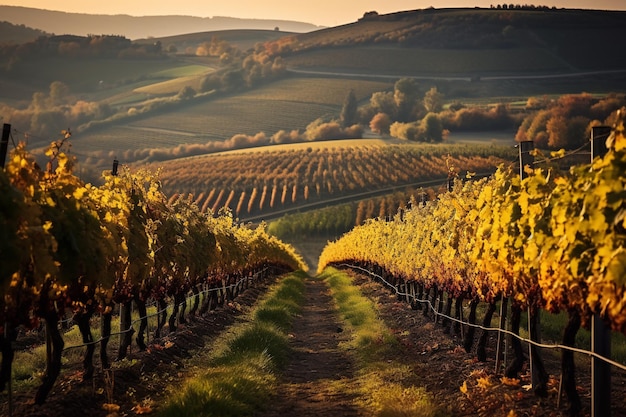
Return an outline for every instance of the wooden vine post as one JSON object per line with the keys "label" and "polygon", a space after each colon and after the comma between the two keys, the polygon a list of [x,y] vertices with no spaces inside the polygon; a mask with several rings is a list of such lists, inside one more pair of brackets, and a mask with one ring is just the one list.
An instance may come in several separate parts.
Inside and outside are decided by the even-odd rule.
{"label": "wooden vine post", "polygon": [[[592,417],[610,417],[611,413],[611,371],[610,364],[593,356],[592,361],[592,385],[591,389],[592,409]],[[599,314],[593,314],[591,325],[591,330],[592,352],[610,359],[611,351],[611,330]],[[606,144],[606,140],[611,132],[611,126],[593,126],[591,136],[591,162],[596,157],[603,157],[608,151]]]}
{"label": "wooden vine post", "polygon": [[[503,356],[505,356],[504,363],[506,363],[506,355],[505,338],[502,330],[506,329],[506,325],[508,306],[508,299],[503,295],[501,296],[500,313],[500,319],[497,346],[495,372],[499,373],[502,362]],[[524,168],[528,166],[532,168],[534,162],[534,158],[531,152],[534,148],[534,141],[523,141],[518,144],[519,154],[519,170],[520,178],[524,179],[527,175]],[[519,343],[513,337],[512,342],[514,344]],[[532,363],[532,353],[531,355],[531,365]]]}
{"label": "wooden vine post", "polygon": [[[11,363],[13,356],[13,351],[12,340],[13,340],[10,329],[10,323],[6,322],[4,324],[4,331],[2,343],[0,347],[4,360],[5,356],[11,359],[6,362]],[[5,123],[3,126],[2,135],[0,141],[0,168],[4,168],[8,149],[8,143],[11,129],[11,125]],[[3,368],[3,371],[8,372],[7,386],[8,394],[8,412],[9,417],[13,415],[12,383],[12,371],[10,365],[7,370]]]}
{"label": "wooden vine post", "polygon": [[508,305],[508,298],[501,296],[499,329],[497,340],[497,346],[495,366],[495,372],[499,374],[502,362],[506,363],[506,356],[501,353],[507,351],[503,348],[505,339],[503,331],[506,326],[506,320]]}
{"label": "wooden vine post", "polygon": [[4,169],[8,148],[8,143],[11,129],[11,125],[5,123],[3,126],[2,134],[0,142],[0,167]]}
{"label": "wooden vine post", "polygon": [[[547,396],[547,382],[548,378],[539,349],[534,343],[529,344],[529,358],[531,373],[532,388],[536,395],[543,396]],[[540,309],[534,300],[530,300],[528,307],[528,328],[530,341],[539,343],[541,341],[540,328]],[[527,177],[526,166],[532,168],[534,161],[534,157],[532,153],[534,149],[534,141],[524,141],[519,143],[520,177],[522,180]]]}

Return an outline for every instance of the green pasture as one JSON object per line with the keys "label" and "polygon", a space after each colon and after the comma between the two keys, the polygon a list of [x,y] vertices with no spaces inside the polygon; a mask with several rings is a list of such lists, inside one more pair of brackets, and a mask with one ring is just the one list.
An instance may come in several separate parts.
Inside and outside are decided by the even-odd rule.
{"label": "green pasture", "polygon": [[151,76],[155,78],[178,78],[183,77],[196,76],[204,74],[209,70],[213,69],[211,66],[195,64],[190,64],[184,66],[172,68],[165,69],[157,72],[152,73]]}
{"label": "green pasture", "polygon": [[183,88],[187,86],[191,87],[196,91],[200,90],[204,74],[199,75],[195,75],[175,78],[170,80],[155,83],[132,90],[136,93],[141,93],[159,96],[175,95]]}
{"label": "green pasture", "polygon": [[154,83],[134,89],[134,93],[141,93],[153,95],[176,95],[180,90],[186,86],[190,86],[196,91],[200,90],[204,76],[213,71],[214,68],[202,65],[193,64],[180,67],[167,69],[150,74],[150,77],[154,79],[165,79],[167,80]]}
{"label": "green pasture", "polygon": [[94,132],[89,132],[84,134],[78,133],[72,136],[72,148],[73,152],[86,157],[93,153],[110,152],[115,152],[119,155],[126,151],[138,149],[159,148],[169,148],[174,147],[182,143],[203,143],[207,140],[171,130],[167,130],[143,128],[136,128],[129,125],[112,127]]}

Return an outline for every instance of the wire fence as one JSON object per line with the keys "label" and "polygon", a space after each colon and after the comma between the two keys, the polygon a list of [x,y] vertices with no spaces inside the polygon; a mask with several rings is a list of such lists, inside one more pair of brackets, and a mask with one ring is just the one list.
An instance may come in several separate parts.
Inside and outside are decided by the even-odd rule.
{"label": "wire fence", "polygon": [[[222,292],[227,290],[231,290],[240,286],[245,282],[254,280],[258,276],[265,272],[268,269],[266,268],[257,272],[250,276],[243,277],[236,282],[230,285],[207,289],[187,296],[184,301],[180,302],[178,305],[179,309],[181,307],[194,298],[202,296],[207,296],[213,292]],[[174,303],[170,303],[165,307],[155,312],[156,313],[147,314],[131,321],[128,328],[115,332],[110,333],[109,337],[125,335],[126,333],[133,332],[136,324],[151,318],[157,317],[171,308],[175,307]],[[92,341],[66,347],[62,350],[64,352],[75,349],[81,348],[100,343],[106,339],[101,336],[99,339]],[[73,319],[70,318],[63,321],[67,323],[71,323]],[[156,306],[156,302],[152,302],[152,306]],[[145,332],[149,335],[149,330]]]}
{"label": "wire fence", "polygon": [[416,302],[426,304],[436,317],[442,317],[465,326],[469,326],[487,331],[500,332],[518,339],[523,342],[542,348],[549,349],[563,349],[582,354],[601,360],[621,370],[626,371],[626,365],[600,355],[595,352],[584,349],[553,343],[542,343],[528,339],[513,332],[508,330],[494,327],[489,327],[478,324],[468,322],[445,314],[437,310],[430,300],[424,300],[417,298],[414,294],[403,292],[395,285],[386,280],[384,277],[369,270],[356,265],[343,263],[338,265],[352,269],[361,271],[381,281],[387,286],[398,296],[411,298]]}

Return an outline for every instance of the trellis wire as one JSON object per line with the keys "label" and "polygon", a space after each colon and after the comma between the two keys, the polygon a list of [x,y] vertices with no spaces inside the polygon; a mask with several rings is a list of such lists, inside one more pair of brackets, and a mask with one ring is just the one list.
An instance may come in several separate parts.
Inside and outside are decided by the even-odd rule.
{"label": "trellis wire", "polygon": [[[147,319],[155,317],[166,311],[173,306],[169,303],[166,307],[154,313],[140,317],[132,321],[127,329],[110,334],[109,337],[123,335],[133,330],[134,330],[133,326],[144,319]],[[235,283],[228,286],[224,286],[217,288],[213,288],[199,292],[186,297],[185,301],[180,303],[179,307],[186,303],[197,296],[208,294],[212,292],[222,291],[225,289],[231,289],[236,287],[245,281],[250,279],[250,277],[244,277]],[[104,338],[99,339],[91,342],[65,347],[62,352],[73,349],[84,347],[102,342]],[[267,267],[261,271],[254,273],[253,277],[265,271]]]}
{"label": "trellis wire", "polygon": [[430,300],[422,300],[418,299],[413,295],[408,293],[404,293],[398,290],[396,286],[386,280],[381,276],[373,272],[359,266],[344,263],[339,265],[352,269],[356,269],[375,277],[383,282],[388,286],[393,289],[396,295],[413,298],[412,299],[423,304],[427,304],[434,314],[444,317],[457,323],[481,329],[487,331],[501,332],[516,338],[523,342],[529,343],[541,348],[552,349],[564,349],[594,357],[612,365],[626,372],[626,365],[620,363],[588,350],[572,347],[560,344],[547,344],[534,341],[523,337],[508,330],[492,327],[488,327],[478,324],[473,324],[447,315],[443,313],[439,313],[433,305]]}

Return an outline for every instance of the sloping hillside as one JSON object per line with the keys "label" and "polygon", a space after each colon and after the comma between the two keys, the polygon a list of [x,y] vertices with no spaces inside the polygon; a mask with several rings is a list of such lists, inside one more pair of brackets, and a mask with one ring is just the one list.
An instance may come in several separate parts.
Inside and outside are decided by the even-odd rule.
{"label": "sloping hillside", "polygon": [[31,28],[24,25],[17,25],[4,21],[0,21],[0,43],[22,43],[32,41],[46,34],[46,33],[40,30]]}
{"label": "sloping hillside", "polygon": [[[296,35],[274,42],[269,48],[288,59],[289,64],[301,67],[318,66],[342,68],[359,65],[373,72],[393,72],[399,68],[416,68],[419,73],[425,67],[431,67],[433,72],[511,72],[511,65],[520,71],[594,71],[626,68],[626,56],[620,52],[617,45],[626,23],[626,12],[538,8],[516,9],[426,9],[382,15],[370,12],[356,23]],[[322,63],[320,56],[333,50],[340,51]],[[480,62],[484,68],[479,68],[474,62]],[[345,59],[339,58],[344,53]]]}

